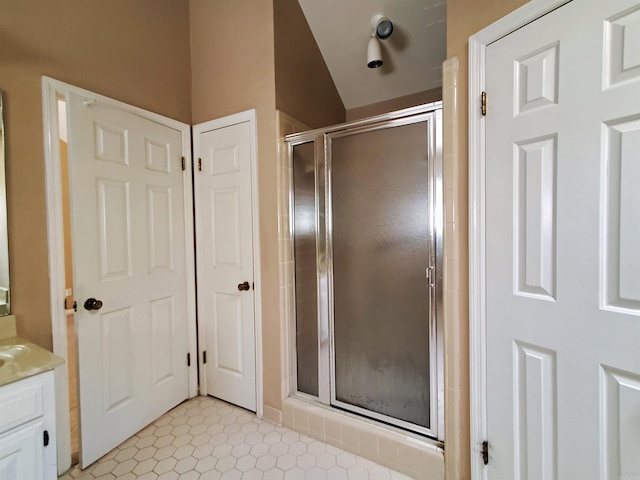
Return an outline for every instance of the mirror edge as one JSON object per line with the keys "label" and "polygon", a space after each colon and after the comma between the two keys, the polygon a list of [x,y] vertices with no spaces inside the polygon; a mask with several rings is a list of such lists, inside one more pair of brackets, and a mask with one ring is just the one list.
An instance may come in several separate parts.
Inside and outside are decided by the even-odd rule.
{"label": "mirror edge", "polygon": [[6,189],[6,150],[4,118],[4,107],[3,96],[4,92],[0,89],[0,317],[11,314],[10,301],[10,286],[9,265],[10,261],[9,257],[8,240],[7,206]]}

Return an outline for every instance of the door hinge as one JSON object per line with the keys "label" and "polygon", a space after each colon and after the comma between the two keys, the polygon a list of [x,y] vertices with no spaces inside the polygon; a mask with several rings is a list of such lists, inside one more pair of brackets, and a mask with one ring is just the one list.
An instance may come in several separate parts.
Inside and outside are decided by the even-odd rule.
{"label": "door hinge", "polygon": [[75,312],[77,312],[77,301],[74,301],[73,306],[74,313]]}
{"label": "door hinge", "polygon": [[204,351],[203,352],[203,364],[206,364],[207,362],[207,357],[206,353],[208,352]]}
{"label": "door hinge", "polygon": [[44,430],[43,435],[43,444],[45,447],[49,445],[50,440],[48,431],[46,430]]}
{"label": "door hinge", "polygon": [[488,440],[487,442],[486,440],[482,442],[482,448],[481,452],[483,460],[484,465],[488,465],[489,461],[489,449]]}
{"label": "door hinge", "polygon": [[201,171],[202,169],[202,159],[200,158],[198,158],[198,170]]}
{"label": "door hinge", "polygon": [[181,158],[181,165],[182,171],[185,171],[186,169],[186,165],[185,158],[183,155]]}
{"label": "door hinge", "polygon": [[190,353],[187,353],[187,366],[190,367],[191,365],[191,360]]}
{"label": "door hinge", "polygon": [[483,91],[481,95],[481,114],[484,116],[486,116],[487,110],[487,96],[486,91]]}

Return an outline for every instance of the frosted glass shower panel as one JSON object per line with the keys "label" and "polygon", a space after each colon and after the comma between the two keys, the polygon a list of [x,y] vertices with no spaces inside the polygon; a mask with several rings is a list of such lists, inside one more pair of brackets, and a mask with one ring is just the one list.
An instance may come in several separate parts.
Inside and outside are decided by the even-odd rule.
{"label": "frosted glass shower panel", "polygon": [[317,305],[316,224],[315,176],[314,143],[310,142],[293,146],[293,211],[294,233],[295,289],[296,345],[297,359],[297,391],[318,396],[318,328]]}
{"label": "frosted glass shower panel", "polygon": [[417,123],[339,136],[331,140],[331,195],[333,278],[333,316],[335,359],[335,400],[430,429],[430,372],[429,291],[425,275],[432,254],[430,229],[429,150],[427,122]]}

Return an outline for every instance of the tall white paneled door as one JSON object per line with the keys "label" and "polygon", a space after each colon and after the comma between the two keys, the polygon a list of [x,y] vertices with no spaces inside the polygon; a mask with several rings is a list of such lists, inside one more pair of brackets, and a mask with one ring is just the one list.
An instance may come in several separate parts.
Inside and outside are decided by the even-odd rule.
{"label": "tall white paneled door", "polygon": [[627,480],[640,479],[640,6],[638,0],[574,0],[486,46],[486,141],[484,199],[484,266],[476,287],[484,289],[486,324],[486,402],[484,410],[488,451],[481,478],[513,480]]}
{"label": "tall white paneled door", "polygon": [[192,213],[190,172],[182,167],[189,150],[189,126],[161,117],[119,108],[116,102],[72,90],[67,96],[71,206],[79,375],[81,464],[87,466],[171,408],[189,396],[189,321],[193,321],[194,299],[189,286],[193,279]]}
{"label": "tall white paneled door", "polygon": [[196,214],[197,271],[199,336],[206,360],[201,391],[256,412],[256,295],[255,284],[257,275],[254,263],[254,251],[257,247],[257,226],[254,222],[257,205],[252,186],[255,179],[255,110],[222,119],[195,125],[193,129],[194,158],[198,158],[194,176],[194,190]]}

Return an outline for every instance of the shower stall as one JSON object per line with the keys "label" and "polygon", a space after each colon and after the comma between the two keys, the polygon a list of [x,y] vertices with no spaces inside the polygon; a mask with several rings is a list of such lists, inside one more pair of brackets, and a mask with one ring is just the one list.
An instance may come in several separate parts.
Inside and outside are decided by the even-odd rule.
{"label": "shower stall", "polygon": [[293,393],[344,410],[437,439],[443,439],[442,264],[442,104],[438,102],[372,118],[287,136],[289,183],[289,224],[293,253],[292,346]]}

